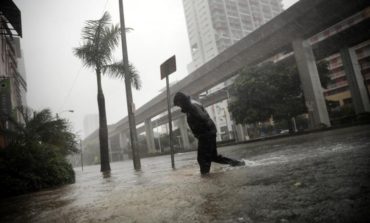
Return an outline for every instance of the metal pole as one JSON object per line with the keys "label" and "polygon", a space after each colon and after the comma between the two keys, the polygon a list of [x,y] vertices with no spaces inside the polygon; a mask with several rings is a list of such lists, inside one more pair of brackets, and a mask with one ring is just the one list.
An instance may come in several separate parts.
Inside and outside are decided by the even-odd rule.
{"label": "metal pole", "polygon": [[83,172],[83,153],[82,140],[80,140],[80,144],[81,156],[81,166]]}
{"label": "metal pole", "polygon": [[128,58],[126,38],[125,25],[124,19],[123,4],[122,0],[119,0],[121,30],[122,52],[124,68],[125,78],[126,97],[129,122],[130,134],[132,152],[134,168],[136,170],[140,170],[141,168],[140,158],[138,148],[138,144],[135,118],[133,108],[133,104],[131,86],[131,78],[129,74],[129,63]]}
{"label": "metal pole", "polygon": [[173,138],[172,128],[172,124],[171,107],[170,96],[169,79],[168,74],[166,77],[167,96],[168,111],[169,127],[169,138],[170,146],[171,156],[171,160],[172,168],[175,168],[174,157]]}

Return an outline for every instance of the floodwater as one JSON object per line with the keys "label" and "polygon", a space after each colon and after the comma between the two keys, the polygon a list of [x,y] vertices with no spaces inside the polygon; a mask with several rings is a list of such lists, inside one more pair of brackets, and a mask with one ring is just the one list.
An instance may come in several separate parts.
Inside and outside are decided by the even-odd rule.
{"label": "floodwater", "polygon": [[[82,173],[81,168],[76,168],[76,183],[71,185],[6,199],[0,202],[0,222],[290,222],[344,222],[355,214],[361,220],[365,209],[369,211],[370,187],[366,177],[369,177],[370,139],[369,126],[359,126],[349,128],[308,134],[299,136],[219,148],[219,153],[235,158],[245,160],[246,167],[231,167],[212,163],[211,175],[202,178],[199,173],[195,152],[191,152],[175,155],[176,170],[172,169],[169,155],[142,159],[142,171],[134,171],[131,160],[111,164],[112,170],[110,176],[103,176],[99,171],[101,166],[87,166]],[[326,211],[328,205],[332,208]]]}

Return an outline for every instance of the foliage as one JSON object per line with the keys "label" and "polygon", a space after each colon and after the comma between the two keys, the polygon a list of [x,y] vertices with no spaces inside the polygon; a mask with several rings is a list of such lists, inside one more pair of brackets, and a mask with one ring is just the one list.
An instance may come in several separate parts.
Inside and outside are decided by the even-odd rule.
{"label": "foliage", "polygon": [[43,144],[33,143],[26,146],[18,144],[10,144],[7,148],[0,150],[0,176],[1,180],[0,187],[0,197],[15,195],[38,190],[49,187],[61,185],[69,183],[74,183],[75,179],[75,175],[72,167],[58,151]]}
{"label": "foliage", "polygon": [[0,178],[2,179],[0,185],[0,196],[8,196],[38,190],[40,189],[74,182],[75,178],[74,172],[71,165],[66,160],[66,155],[77,151],[76,144],[77,146],[75,135],[69,131],[69,125],[65,120],[53,117],[49,109],[45,109],[39,112],[34,112],[32,116],[29,109],[22,109],[24,123],[16,121],[10,118],[9,120],[13,127],[9,130],[1,129],[1,132],[11,139],[10,144],[5,148],[0,150]]}
{"label": "foliage", "polygon": [[[273,63],[265,63],[261,65],[247,68],[242,71],[234,83],[234,88],[231,93],[234,100],[230,103],[229,108],[236,122],[244,124],[258,122],[264,122],[273,116],[275,121],[284,120],[289,120],[307,111],[303,93],[300,82],[297,68],[294,66],[288,66],[281,63],[277,64]],[[327,64],[324,62],[318,64],[318,68],[321,78],[324,88],[329,80],[326,75],[327,73]]]}
{"label": "foliage", "polygon": [[[105,102],[101,81],[101,75],[108,71],[109,71],[110,75],[116,77],[125,77],[123,70],[123,63],[113,63],[113,51],[118,46],[121,30],[118,25],[112,25],[109,13],[105,12],[103,16],[98,20],[88,20],[82,31],[83,44],[79,47],[73,49],[75,56],[79,58],[83,61],[84,66],[95,69],[97,80],[97,87],[98,95],[97,97],[99,113],[99,136],[100,148],[101,172],[110,171],[108,141],[108,132]],[[140,88],[141,84],[140,80],[136,71],[131,64],[130,73],[132,78],[132,84],[138,89]]]}
{"label": "foliage", "polygon": [[103,16],[98,20],[88,20],[85,26],[82,31],[82,38],[85,42],[79,47],[74,49],[74,54],[83,61],[85,66],[90,67],[97,69],[101,69],[112,62],[112,52],[119,43],[120,31],[120,27],[117,25],[111,25],[111,18],[109,13],[105,12]]}
{"label": "foliage", "polygon": [[117,25],[111,25],[111,17],[106,11],[103,16],[98,20],[88,20],[82,31],[82,38],[84,42],[80,47],[74,48],[74,52],[75,56],[81,59],[86,67],[94,68],[96,73],[97,81],[97,98],[99,113],[99,137],[100,147],[101,169],[102,172],[110,171],[108,141],[108,132],[105,102],[101,81],[102,69],[113,61],[113,51],[119,42],[120,27]]}
{"label": "foliage", "polygon": [[[116,62],[108,65],[104,67],[104,72],[106,72],[108,73],[110,77],[115,78],[122,79],[126,79],[127,77],[124,70],[124,65],[123,61],[119,62]],[[137,71],[133,65],[131,64],[129,64],[129,77],[131,81],[132,86],[136,89],[139,90],[141,89],[142,83],[139,75]]]}

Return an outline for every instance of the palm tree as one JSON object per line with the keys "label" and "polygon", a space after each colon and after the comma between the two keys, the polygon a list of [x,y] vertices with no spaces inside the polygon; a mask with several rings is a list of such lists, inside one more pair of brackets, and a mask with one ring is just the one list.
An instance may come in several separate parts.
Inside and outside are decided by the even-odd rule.
{"label": "palm tree", "polygon": [[55,118],[49,109],[44,109],[40,111],[33,111],[26,107],[20,107],[19,110],[23,121],[19,121],[10,116],[7,119],[11,127],[10,129],[0,128],[0,133],[4,134],[9,139],[9,143],[13,145],[18,145],[26,147],[30,147],[34,144],[47,146],[49,148],[54,150],[63,156],[65,156],[78,151],[77,148],[77,143],[76,136],[69,129],[69,123],[64,119]]}
{"label": "palm tree", "polygon": [[39,190],[43,188],[52,187],[75,182],[75,175],[71,164],[68,163],[66,156],[78,152],[77,145],[76,135],[70,131],[70,126],[68,121],[54,116],[49,109],[44,109],[40,111],[33,111],[28,108],[22,107],[18,109],[21,118],[18,119],[10,115],[6,117],[8,124],[6,128],[0,126],[0,135],[4,135],[8,143],[6,147],[0,149],[0,173],[2,181],[0,184],[0,197],[14,195]]}
{"label": "palm tree", "polygon": [[112,63],[112,52],[119,42],[120,34],[120,27],[117,25],[110,25],[111,17],[106,11],[103,16],[98,20],[88,20],[82,31],[82,38],[84,42],[80,47],[74,48],[74,54],[84,62],[84,66],[94,68],[96,73],[97,81],[97,97],[99,113],[99,138],[100,144],[101,166],[101,171],[104,172],[110,171],[109,157],[108,138],[107,118],[106,117],[105,100],[101,83],[101,77],[103,68]]}

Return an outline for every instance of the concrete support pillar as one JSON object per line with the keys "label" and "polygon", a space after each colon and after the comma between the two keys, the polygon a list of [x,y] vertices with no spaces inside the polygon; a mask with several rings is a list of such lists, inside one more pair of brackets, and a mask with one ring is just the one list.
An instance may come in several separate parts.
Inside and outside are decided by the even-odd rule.
{"label": "concrete support pillar", "polygon": [[121,149],[123,150],[127,145],[126,146],[127,142],[127,138],[124,132],[120,132],[119,137],[119,144]]}
{"label": "concrete support pillar", "polygon": [[154,135],[153,130],[152,123],[150,119],[146,119],[145,122],[146,141],[147,143],[148,149],[148,153],[154,153],[156,152],[154,139]]}
{"label": "concrete support pillar", "polygon": [[349,87],[352,97],[352,101],[356,114],[364,113],[366,112],[370,112],[370,107],[369,98],[366,85],[365,84],[364,79],[361,73],[361,69],[354,49],[344,48],[340,50],[340,54],[342,59],[344,70],[348,81]]}
{"label": "concrete support pillar", "polygon": [[317,68],[316,63],[312,49],[308,42],[301,39],[293,41],[293,48],[296,61],[303,90],[306,103],[308,110],[311,128],[316,128],[323,124],[330,128],[330,122],[328,113],[323,92],[321,85]]}
{"label": "concrete support pillar", "polygon": [[180,117],[178,121],[181,137],[183,144],[185,150],[189,150],[190,148],[189,136],[188,135],[187,126],[186,115],[185,117],[184,115]]}
{"label": "concrete support pillar", "polygon": [[114,161],[112,159],[112,152],[111,143],[111,139],[108,135],[108,146],[109,156],[110,162]]}
{"label": "concrete support pillar", "polygon": [[239,142],[245,141],[245,135],[243,125],[239,124],[235,125],[236,136],[237,136],[236,140]]}
{"label": "concrete support pillar", "polygon": [[119,143],[122,155],[123,161],[126,157],[125,156],[125,151],[128,151],[128,138],[126,133],[122,132],[120,132],[119,137]]}

